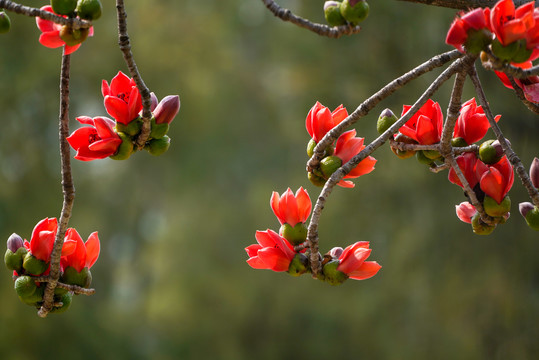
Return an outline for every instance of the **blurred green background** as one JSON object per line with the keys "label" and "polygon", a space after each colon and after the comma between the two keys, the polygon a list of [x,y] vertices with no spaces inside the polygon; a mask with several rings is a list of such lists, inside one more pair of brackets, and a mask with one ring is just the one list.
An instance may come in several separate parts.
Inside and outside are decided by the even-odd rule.
{"label": "blurred green background", "polygon": [[[371,241],[372,256],[384,267],[374,279],[332,287],[305,276],[298,278],[248,267],[244,248],[255,242],[254,230],[279,229],[269,205],[270,192],[305,187],[314,200],[320,190],[308,183],[305,172],[307,134],[303,120],[316,100],[331,108],[344,104],[350,112],[386,83],[436,54],[451,50],[443,41],[456,11],[396,1],[370,1],[371,13],[359,35],[337,39],[326,39],[275,18],[259,0],[127,1],[129,31],[135,57],[146,84],[161,98],[169,94],[180,94],[182,107],[170,130],[173,146],[161,158],[139,152],[127,161],[100,160],[88,163],[72,161],[77,195],[70,224],[85,238],[97,229],[102,245],[100,258],[92,270],[95,296],[78,296],[67,313],[38,319],[35,310],[17,300],[9,270],[0,275],[0,334],[2,360],[69,358],[76,359],[536,359],[539,354],[539,237],[519,216],[516,204],[527,199],[518,179],[511,193],[513,204],[512,219],[488,237],[477,236],[455,216],[454,205],[465,200],[460,188],[447,181],[447,173],[432,174],[414,159],[398,160],[385,145],[373,155],[378,159],[375,172],[356,180],[355,190],[336,188],[328,202],[320,223],[321,251],[363,240]],[[35,224],[44,217],[59,217],[62,200],[57,135],[60,51],[40,46],[34,19],[12,14],[12,32],[0,37],[0,105],[3,113],[0,134],[0,237],[6,239],[13,231],[28,239]],[[100,89],[101,79],[109,80],[120,70],[128,72],[117,44],[115,2],[103,0],[104,16],[95,23],[95,32],[72,57],[71,129],[80,127],[74,117],[105,115]],[[539,121],[490,73],[479,71],[494,112],[503,114],[500,124],[527,168],[534,156],[539,156]],[[368,142],[376,137],[375,122],[380,111],[389,106],[399,115],[403,104],[412,104],[439,72],[417,80],[386,101],[355,126]],[[321,23],[323,1],[284,1],[280,4]],[[434,98],[446,110],[451,85],[447,83]],[[45,1],[26,1],[27,5],[41,7]],[[471,97],[471,86],[467,85],[464,99]]]}

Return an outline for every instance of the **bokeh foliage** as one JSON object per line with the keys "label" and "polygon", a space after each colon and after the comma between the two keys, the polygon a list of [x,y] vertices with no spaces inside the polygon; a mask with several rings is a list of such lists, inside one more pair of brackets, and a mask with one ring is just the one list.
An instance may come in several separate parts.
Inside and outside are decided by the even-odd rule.
{"label": "bokeh foliage", "polygon": [[[359,35],[338,40],[322,38],[274,18],[259,0],[162,0],[127,3],[129,31],[136,59],[146,83],[159,97],[180,93],[182,107],[169,132],[173,143],[168,153],[156,159],[143,152],[122,163],[108,159],[89,163],[73,162],[77,195],[71,224],[85,237],[98,229],[103,251],[92,271],[97,295],[79,298],[66,314],[41,319],[17,299],[8,270],[0,278],[0,339],[3,360],[56,358],[85,359],[295,359],[314,358],[429,359],[534,359],[539,352],[539,237],[522,220],[515,204],[526,199],[518,181],[510,194],[513,201],[512,218],[488,237],[479,237],[455,217],[454,206],[465,199],[460,188],[447,182],[447,173],[435,175],[413,159],[399,160],[385,147],[376,152],[377,170],[357,180],[355,190],[337,189],[331,196],[320,224],[321,251],[363,240],[371,241],[372,258],[384,266],[375,278],[334,287],[309,279],[249,269],[243,248],[254,242],[255,229],[279,228],[269,206],[270,192],[305,186],[314,199],[320,190],[309,185],[304,171],[308,136],[303,125],[306,114],[317,99],[333,109],[342,102],[350,111],[384,84],[434,55],[451,49],[443,41],[455,11],[396,1],[371,1],[371,13]],[[0,138],[0,235],[6,239],[13,231],[28,239],[34,226],[41,218],[59,216],[61,199],[57,130],[60,51],[39,46],[34,20],[12,14],[12,32],[0,38],[0,104],[2,111]],[[96,23],[95,34],[72,56],[71,127],[77,129],[76,115],[105,115],[100,92],[101,79],[109,80],[120,70],[127,72],[116,43],[114,2],[104,1],[104,16]],[[503,114],[500,124],[527,167],[538,152],[539,121],[490,73],[479,72],[494,112]],[[411,104],[435,77],[435,73],[413,82],[356,125],[359,135],[374,140],[377,114],[386,106],[400,114],[402,104]],[[284,1],[280,3],[311,19],[323,22],[322,1]],[[446,110],[451,86],[447,83],[434,99]],[[44,2],[27,1],[27,5],[42,6]],[[469,85],[464,96],[473,94]]]}

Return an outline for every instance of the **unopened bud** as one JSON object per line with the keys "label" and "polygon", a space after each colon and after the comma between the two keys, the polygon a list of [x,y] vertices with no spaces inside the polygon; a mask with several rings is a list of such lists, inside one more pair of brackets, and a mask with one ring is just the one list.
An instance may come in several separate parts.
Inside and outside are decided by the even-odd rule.
{"label": "unopened bud", "polygon": [[154,139],[149,142],[145,147],[146,150],[151,154],[155,156],[158,156],[166,152],[170,146],[170,143],[171,139],[167,136],[166,135],[159,139]]}
{"label": "unopened bud", "polygon": [[333,247],[328,253],[328,255],[332,257],[333,259],[337,259],[342,255],[343,251],[344,251],[342,247]]}
{"label": "unopened bud", "polygon": [[327,22],[330,26],[338,26],[343,25],[347,22],[342,15],[340,9],[341,3],[334,1],[326,1],[324,4],[324,15]]}
{"label": "unopened bud", "polygon": [[532,203],[528,202],[524,202],[519,204],[519,211],[524,218],[525,218],[527,214],[529,211],[534,209],[534,205]]}
{"label": "unopened bud", "polygon": [[377,124],[377,130],[379,134],[383,133],[387,130],[398,120],[397,118],[392,111],[388,108],[386,108],[386,109],[382,111],[378,119]]}
{"label": "unopened bud", "polygon": [[328,156],[321,160],[320,163],[320,168],[325,178],[329,178],[336,170],[340,168],[342,164],[342,160],[338,157],[333,155],[332,156]]}
{"label": "unopened bud", "polygon": [[[479,158],[483,163],[488,164],[494,164],[498,162],[502,158],[503,154],[503,149],[501,149],[501,145],[497,141],[493,140],[488,140],[483,142],[479,148]],[[502,151],[500,155],[500,150]]]}
{"label": "unopened bud", "polygon": [[8,238],[7,243],[7,248],[13,252],[14,253],[21,247],[23,247],[23,240],[18,234],[14,233]]}
{"label": "unopened bud", "polygon": [[456,137],[458,138],[453,138],[451,141],[451,145],[454,147],[464,147],[468,146],[468,145],[464,138],[460,137]]}
{"label": "unopened bud", "polygon": [[9,32],[11,25],[10,19],[7,14],[3,11],[1,11],[0,14],[0,34]]}
{"label": "unopened bud", "polygon": [[522,203],[520,204],[519,205],[519,209],[521,213],[524,217],[528,226],[534,230],[535,230],[539,231],[539,208],[538,208],[534,206],[530,203]]}
{"label": "unopened bud", "polygon": [[151,92],[150,97],[151,97],[151,101],[150,110],[152,112],[154,111],[158,104],[158,99],[154,92]]}
{"label": "unopened bud", "polygon": [[535,157],[530,167],[530,178],[532,183],[535,188],[539,188],[539,158]]}
{"label": "unopened bud", "polygon": [[332,285],[339,285],[348,279],[348,276],[344,273],[336,269],[340,263],[338,260],[334,260],[325,264],[322,271],[324,276],[323,280],[327,282]]}
{"label": "unopened bud", "polygon": [[345,0],[341,3],[340,10],[342,15],[347,21],[353,25],[356,25],[366,19],[369,13],[369,6],[367,2],[363,0]]}
{"label": "unopened bud", "polygon": [[479,213],[477,213],[472,217],[471,221],[473,232],[479,235],[488,235],[493,232],[496,226],[497,225],[489,225],[485,223],[482,221]]}
{"label": "unopened bud", "polygon": [[159,103],[153,112],[155,119],[156,124],[161,124],[165,123],[170,124],[174,118],[177,114],[180,108],[180,100],[178,95],[169,95],[164,98]]}
{"label": "unopened bud", "polygon": [[306,255],[301,253],[297,253],[292,260],[289,266],[288,273],[293,276],[299,276],[303,274],[308,271],[309,267],[309,261]]}

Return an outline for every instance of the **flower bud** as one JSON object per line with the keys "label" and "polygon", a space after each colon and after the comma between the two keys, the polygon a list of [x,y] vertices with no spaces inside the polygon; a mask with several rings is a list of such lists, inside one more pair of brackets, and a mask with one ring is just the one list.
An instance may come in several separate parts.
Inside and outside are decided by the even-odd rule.
{"label": "flower bud", "polygon": [[102,11],[102,6],[100,0],[78,0],[76,11],[78,16],[83,19],[92,21],[97,19],[101,17]]}
{"label": "flower bud", "polygon": [[308,173],[308,178],[310,182],[314,185],[318,187],[322,187],[325,185],[326,181],[327,180],[311,172]]}
{"label": "flower bud", "polygon": [[344,251],[342,247],[335,247],[331,249],[327,254],[328,255],[333,259],[337,259],[342,255],[343,251]]}
{"label": "flower bud", "polygon": [[316,147],[317,143],[312,139],[311,138],[307,145],[307,154],[309,157],[309,158],[313,156],[314,152],[314,148]]}
{"label": "flower bud", "polygon": [[9,270],[13,270],[18,273],[22,273],[23,265],[23,261],[28,251],[25,247],[20,247],[14,252],[8,248],[5,253],[4,260],[6,266]]}
{"label": "flower bud", "polygon": [[392,126],[398,119],[394,114],[389,108],[386,108],[386,109],[382,111],[377,121],[377,130],[379,134],[382,134]]}
{"label": "flower bud", "polygon": [[323,266],[322,270],[323,276],[324,274],[323,280],[327,282],[332,285],[339,285],[348,279],[348,276],[343,272],[336,270],[340,263],[341,262],[337,260],[332,260],[334,261],[330,261]]}
{"label": "flower bud", "polygon": [[79,273],[74,267],[69,266],[65,268],[64,272],[61,277],[61,282],[68,284],[75,285],[86,288],[90,286],[92,280],[92,276],[90,271],[88,267],[84,267]]}
{"label": "flower bud", "polygon": [[424,156],[432,160],[435,160],[441,158],[441,154],[438,151],[434,150],[422,150]]}
{"label": "flower bud", "polygon": [[287,240],[293,245],[298,245],[306,241],[307,233],[307,226],[303,223],[297,223],[293,228],[290,224],[286,223],[281,226],[280,231],[280,235],[284,237]]}
{"label": "flower bud", "polygon": [[490,225],[486,224],[482,221],[479,213],[477,213],[472,217],[471,221],[473,232],[479,235],[488,235],[493,232],[496,226],[494,225]]}
{"label": "flower bud", "polygon": [[151,154],[155,156],[157,156],[161,155],[167,151],[170,146],[170,143],[171,139],[167,136],[166,135],[162,137],[163,138],[150,140],[148,144],[144,148]]}
{"label": "flower bud", "polygon": [[26,272],[32,275],[36,275],[36,276],[40,275],[46,271],[49,265],[49,262],[46,262],[38,259],[29,252],[24,256],[23,263],[23,267]]}
{"label": "flower bud", "polygon": [[487,195],[485,195],[483,202],[483,206],[486,213],[490,216],[495,217],[499,217],[503,216],[510,211],[511,203],[510,197],[507,194],[499,205],[494,199]]}
{"label": "flower bud", "polygon": [[121,138],[122,142],[119,146],[116,153],[110,156],[111,159],[116,160],[125,160],[129,158],[133,152],[134,150],[134,145],[131,137],[126,134],[122,132],[117,132],[118,136]]}
{"label": "flower bud", "polygon": [[89,29],[87,28],[74,29],[67,25],[63,25],[59,33],[60,38],[64,41],[66,45],[71,46],[77,45],[83,42],[87,38],[89,33]]}
{"label": "flower bud", "polygon": [[532,183],[534,187],[539,189],[539,158],[535,157],[530,167],[530,178]]}
{"label": "flower bud", "polygon": [[460,137],[456,137],[458,138],[453,138],[451,141],[451,145],[454,147],[464,147],[468,146],[468,145],[464,138]]}
{"label": "flower bud", "polygon": [[6,33],[9,32],[11,25],[10,19],[7,14],[3,11],[0,11],[0,34]]}
{"label": "flower bud", "polygon": [[416,158],[418,161],[419,162],[426,165],[431,166],[434,164],[434,161],[426,156],[424,152],[425,151],[417,151],[416,154]]}
{"label": "flower bud", "polygon": [[21,247],[23,247],[23,240],[18,234],[14,233],[8,238],[7,243],[7,248],[13,252],[14,253]]}
{"label": "flower bud", "polygon": [[180,100],[178,95],[168,95],[161,100],[153,112],[153,115],[155,119],[156,124],[164,124],[162,123],[170,124],[174,118],[177,114],[180,108]]}
{"label": "flower bud", "polygon": [[[65,312],[70,306],[72,302],[73,293],[69,292],[64,293],[58,300],[63,304],[59,307],[55,307],[49,312],[51,313],[55,313],[57,314]],[[56,301],[56,296],[55,299]]]}
{"label": "flower bud", "polygon": [[157,124],[155,119],[156,118],[152,117],[151,122],[151,127],[150,138],[153,139],[159,139],[166,135],[168,132],[169,128],[169,124],[165,123]]}
{"label": "flower bud", "polygon": [[488,164],[494,164],[498,162],[503,156],[503,150],[501,146],[497,140],[488,140],[483,142],[479,148],[479,158],[483,163]]}
{"label": "flower bud", "polygon": [[150,111],[153,113],[158,104],[158,99],[154,92],[151,92],[150,96],[151,100]]}
{"label": "flower bud", "polygon": [[293,276],[299,276],[303,274],[309,270],[309,261],[306,255],[301,253],[297,253],[291,261],[289,266],[288,273]]}
{"label": "flower bud", "polygon": [[346,24],[346,21],[342,15],[340,9],[341,3],[334,1],[326,1],[324,4],[324,12],[325,18],[327,22],[330,26],[338,26]]}
{"label": "flower bud", "polygon": [[[401,159],[406,159],[412,157],[416,152],[413,150],[404,151],[391,147],[392,152],[398,157]],[[395,135],[394,141],[408,144],[412,144],[417,143],[416,141],[409,137],[399,132]]]}
{"label": "flower bud", "polygon": [[45,285],[37,286],[36,282],[29,276],[24,275],[17,278],[14,285],[15,290],[20,300],[24,303],[29,305],[36,306],[42,301],[45,288]]}
{"label": "flower bud", "polygon": [[75,10],[77,6],[77,0],[51,0],[50,2],[52,9],[56,14],[63,15],[68,15],[72,14]]}
{"label": "flower bud", "polygon": [[321,160],[320,163],[320,168],[324,177],[329,178],[336,170],[340,168],[342,164],[342,160],[338,157],[333,155],[332,156],[328,156]]}
{"label": "flower bud", "polygon": [[519,208],[520,212],[523,216],[525,219],[528,226],[534,230],[539,231],[539,208],[536,207],[532,204],[528,202],[524,203],[519,204]]}
{"label": "flower bud", "polygon": [[367,2],[363,0],[345,0],[341,3],[340,10],[342,15],[347,21],[353,25],[356,25],[366,19],[369,13],[369,6]]}

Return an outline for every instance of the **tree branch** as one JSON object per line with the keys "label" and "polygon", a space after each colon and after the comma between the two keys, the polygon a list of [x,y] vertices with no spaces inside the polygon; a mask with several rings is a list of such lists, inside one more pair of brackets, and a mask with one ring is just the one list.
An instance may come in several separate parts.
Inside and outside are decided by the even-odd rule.
{"label": "tree branch", "polygon": [[60,261],[62,248],[75,197],[75,189],[72,178],[70,162],[70,147],[67,141],[69,134],[69,91],[70,69],[70,55],[62,55],[62,61],[60,83],[60,104],[59,127],[59,134],[62,176],[63,204],[56,236],[53,249],[51,256],[49,280],[43,298],[44,302],[37,315],[44,318],[52,310],[54,303],[54,289],[56,288],[60,274]]}
{"label": "tree branch", "polygon": [[[398,0],[400,1],[416,3],[427,5],[465,10],[482,7],[483,8],[488,7],[492,7],[500,0]],[[522,0],[512,0],[517,7],[526,3],[530,1]]]}
{"label": "tree branch", "polygon": [[62,16],[57,15],[50,12],[26,6],[7,0],[0,0],[0,8],[19,14],[24,15],[31,17],[39,17],[45,20],[51,21],[55,23],[63,25],[67,25],[73,29],[88,28],[92,26],[91,21],[82,20],[78,18],[66,18]]}
{"label": "tree branch", "polygon": [[117,0],[116,3],[118,22],[119,39],[118,42],[119,46],[132,78],[133,78],[139,90],[142,99],[143,109],[142,116],[143,124],[141,132],[135,142],[135,144],[140,151],[143,148],[150,135],[150,123],[152,115],[150,110],[151,104],[151,95],[150,91],[144,82],[137,67],[131,50],[130,39],[127,30],[127,16],[123,0]]}
{"label": "tree branch", "polygon": [[315,23],[296,15],[289,10],[281,7],[272,0],[262,0],[265,6],[277,17],[284,21],[290,22],[300,27],[316,33],[321,36],[325,36],[331,38],[338,38],[344,35],[351,35],[359,33],[361,30],[361,26],[352,26],[344,25],[336,27],[331,27],[327,25]]}

